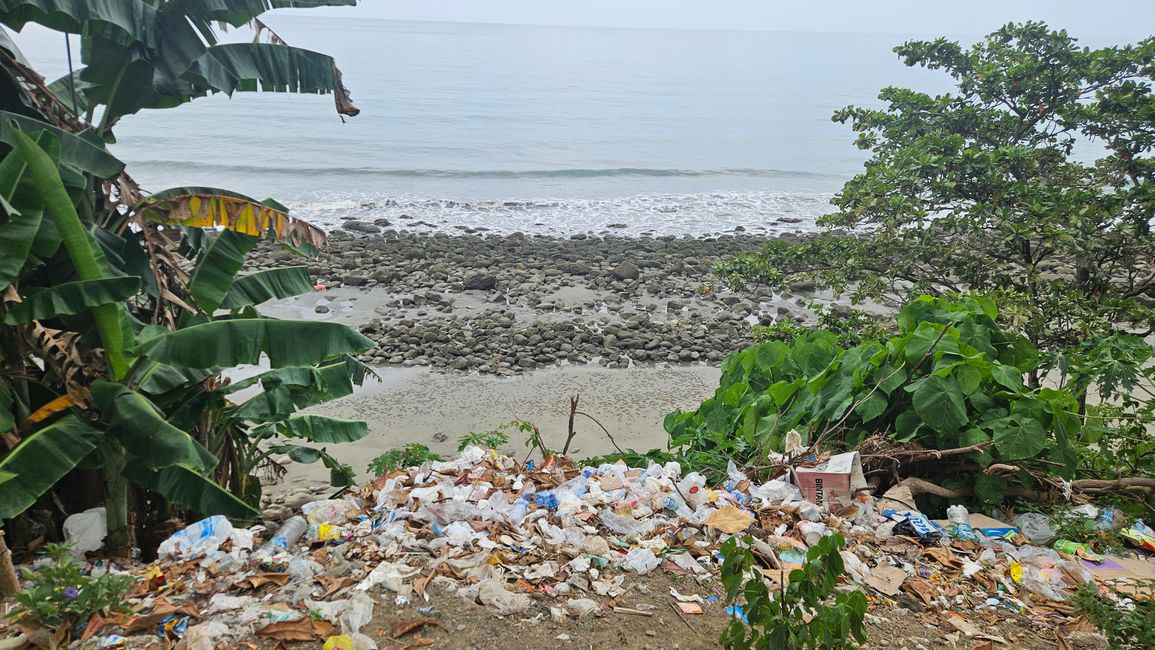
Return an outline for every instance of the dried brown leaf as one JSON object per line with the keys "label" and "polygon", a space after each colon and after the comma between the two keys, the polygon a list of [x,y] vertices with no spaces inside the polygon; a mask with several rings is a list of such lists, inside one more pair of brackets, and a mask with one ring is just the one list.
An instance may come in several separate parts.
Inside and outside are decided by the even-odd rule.
{"label": "dried brown leaf", "polygon": [[311,641],[316,637],[312,619],[306,617],[290,621],[283,621],[272,623],[256,631],[257,636],[284,641]]}

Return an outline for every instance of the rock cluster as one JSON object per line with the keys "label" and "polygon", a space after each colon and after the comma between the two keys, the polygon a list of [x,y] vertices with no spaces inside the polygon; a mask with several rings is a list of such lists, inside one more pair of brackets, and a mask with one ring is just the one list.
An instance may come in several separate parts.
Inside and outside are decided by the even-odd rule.
{"label": "rock cluster", "polygon": [[[800,299],[758,287],[742,294],[731,293],[711,272],[715,261],[757,248],[765,240],[738,234],[713,238],[633,238],[576,236],[566,239],[532,236],[429,235],[390,231],[357,238],[339,231],[331,236],[331,251],[306,262],[319,285],[361,287],[380,303],[374,319],[362,325],[362,331],[380,346],[363,357],[370,363],[413,365],[506,374],[563,363],[600,363],[620,368],[636,363],[718,363],[728,352],[750,343],[751,326],[784,317],[801,319]],[[254,269],[300,263],[300,259],[273,247],[261,247],[250,260]],[[328,313],[330,305],[318,304],[317,313]]]}

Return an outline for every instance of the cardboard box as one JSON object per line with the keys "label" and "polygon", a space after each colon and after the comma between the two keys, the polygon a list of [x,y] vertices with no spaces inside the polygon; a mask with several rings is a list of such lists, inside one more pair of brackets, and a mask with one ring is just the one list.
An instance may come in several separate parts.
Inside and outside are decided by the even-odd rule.
{"label": "cardboard box", "polygon": [[849,452],[830,457],[825,463],[813,468],[798,467],[793,470],[793,481],[799,488],[805,498],[821,508],[832,510],[851,504],[857,491],[868,487],[863,472],[859,452]]}

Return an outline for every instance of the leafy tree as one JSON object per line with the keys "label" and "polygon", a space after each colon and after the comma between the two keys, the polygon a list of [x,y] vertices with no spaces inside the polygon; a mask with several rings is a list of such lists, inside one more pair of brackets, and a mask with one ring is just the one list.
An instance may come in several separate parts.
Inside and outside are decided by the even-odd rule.
{"label": "leafy tree", "polygon": [[[0,0],[0,23],[16,30],[32,21],[57,30],[81,34],[83,69],[49,86],[29,65],[3,27],[0,32],[0,397],[0,522],[18,516],[77,468],[100,469],[106,484],[110,547],[121,549],[131,540],[130,510],[142,529],[176,505],[195,513],[253,518],[260,493],[256,469],[273,468],[269,455],[284,454],[297,462],[325,462],[336,486],[352,483],[352,470],[303,440],[323,444],[353,441],[367,434],[365,423],[301,414],[301,408],[350,393],[367,371],[353,356],[373,344],[355,331],[333,323],[283,321],[262,317],[254,307],[265,301],[313,291],[306,268],[297,266],[239,276],[246,255],[265,235],[304,255],[325,245],[323,232],[289,216],[283,205],[212,188],[184,187],[146,195],[105,148],[119,119],[143,109],[173,107],[209,93],[254,90],[333,93],[341,115],[357,114],[331,57],[288,46],[273,34],[264,42],[218,45],[214,24],[255,25],[258,35],[270,33],[256,18],[269,8],[354,4],[356,0],[52,0]],[[220,371],[265,359],[271,368],[253,379],[230,384]],[[256,394],[234,403],[251,386]]]}
{"label": "leafy tree", "polygon": [[[736,285],[758,280],[779,288],[806,279],[859,300],[978,291],[996,298],[1005,323],[1048,353],[1123,329],[1146,336],[1155,324],[1155,238],[1150,229],[1155,210],[1155,100],[1150,89],[1155,73],[1155,37],[1132,45],[1094,49],[1081,47],[1065,32],[1032,22],[1006,25],[969,49],[945,39],[908,42],[894,49],[905,64],[943,71],[954,80],[954,91],[936,95],[891,86],[881,91],[882,107],[849,106],[833,115],[858,133],[856,145],[872,154],[863,172],[848,182],[832,201],[839,210],[819,220],[828,231],[798,245],[775,240],[757,252],[720,264],[717,271]],[[1028,372],[1028,382],[1035,387],[1045,367]]]}

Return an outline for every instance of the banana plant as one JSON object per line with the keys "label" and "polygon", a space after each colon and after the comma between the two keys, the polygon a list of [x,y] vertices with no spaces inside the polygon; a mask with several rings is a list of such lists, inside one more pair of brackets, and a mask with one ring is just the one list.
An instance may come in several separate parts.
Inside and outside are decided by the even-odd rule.
{"label": "banana plant", "polygon": [[[53,396],[54,377],[44,376],[39,383],[7,380],[1,391],[5,426],[15,425],[20,414],[19,442],[0,462],[0,521],[21,513],[71,470],[95,459],[107,478],[110,535],[120,533],[128,524],[128,481],[197,512],[211,512],[246,519],[259,515],[252,505],[259,496],[259,484],[246,482],[254,468],[271,453],[285,453],[298,460],[322,460],[333,469],[335,484],[349,485],[352,473],[324,451],[301,445],[261,445],[277,437],[323,443],[351,442],[367,434],[365,423],[295,413],[301,408],[348,394],[365,376],[365,368],[350,356],[368,349],[373,343],[340,323],[287,321],[258,317],[252,306],[269,298],[281,298],[313,290],[303,267],[291,267],[276,274],[235,275],[258,237],[226,230],[211,236],[198,257],[187,291],[199,308],[178,330],[143,325],[128,306],[145,301],[142,277],[127,274],[108,233],[103,248],[82,224],[51,155],[26,134],[16,133],[18,145],[0,165],[23,170],[11,183],[31,183],[62,242],[63,252],[78,279],[42,288],[24,298],[9,290],[3,323],[11,329],[59,322],[64,332],[70,325],[94,330],[93,344],[107,367],[106,378],[74,377],[76,384]],[[218,378],[222,369],[261,362],[264,357],[271,369],[257,378],[233,387]],[[19,216],[10,199],[19,193],[7,190],[4,194],[9,222],[0,226],[1,233]],[[264,389],[238,405],[227,397],[252,385]],[[33,355],[10,377],[28,376]],[[225,477],[233,493],[216,481],[215,477]],[[21,355],[5,349],[5,361]],[[218,458],[230,459],[223,474]],[[220,314],[222,302],[232,309]]]}
{"label": "banana plant", "polygon": [[[340,115],[357,115],[331,57],[288,46],[258,20],[264,10],[356,4],[351,0],[0,0],[0,24],[18,30],[30,22],[81,36],[81,70],[48,85],[0,29],[0,523],[21,514],[77,468],[98,469],[106,482],[110,548],[123,548],[131,541],[130,513],[136,511],[138,528],[165,515],[170,504],[198,514],[222,514],[242,519],[255,518],[261,485],[252,477],[277,454],[298,462],[322,462],[331,469],[334,486],[352,483],[352,470],[333,459],[322,445],[354,441],[368,434],[364,423],[311,415],[301,409],[351,393],[368,372],[355,356],[373,346],[370,340],[339,324],[263,318],[255,308],[263,302],[313,291],[305,266],[240,275],[245,256],[265,236],[298,254],[313,254],[326,245],[323,231],[290,216],[283,205],[215,188],[185,187],[150,194],[140,190],[106,146],[119,119],[143,109],[173,107],[210,93],[260,90],[333,94]],[[215,25],[253,25],[258,35],[251,44],[220,44]],[[266,364],[259,376],[232,384],[227,371],[240,364]]]}

